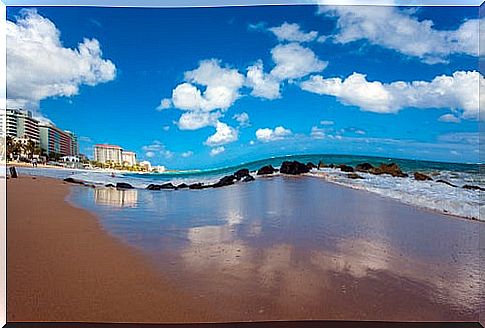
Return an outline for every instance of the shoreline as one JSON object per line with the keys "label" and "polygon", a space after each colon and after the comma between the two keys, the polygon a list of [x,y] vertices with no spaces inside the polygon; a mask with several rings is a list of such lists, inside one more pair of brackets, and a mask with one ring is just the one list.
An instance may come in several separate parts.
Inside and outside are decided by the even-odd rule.
{"label": "shoreline", "polygon": [[[249,250],[236,239],[234,245],[221,243],[222,248],[242,247],[243,252],[234,254],[237,258],[226,263],[227,257],[212,245],[217,239],[206,244],[203,234],[198,237],[197,228],[188,236],[196,240],[195,248],[176,260],[183,266],[173,265],[174,258],[162,256],[159,260],[150,259],[144,251],[118,238],[117,234],[103,228],[95,211],[85,210],[73,205],[66,197],[72,188],[81,189],[56,179],[20,176],[20,178],[7,180],[8,200],[7,214],[8,276],[7,288],[8,292],[8,321],[158,322],[166,323],[265,320],[293,320],[309,318],[328,319],[340,318],[340,311],[328,312],[313,308],[310,312],[299,308],[299,302],[305,300],[305,292],[323,302],[336,302],[343,311],[354,306],[346,305],[345,296],[332,288],[328,297],[314,295],[303,280],[293,275],[303,271],[294,271],[288,283],[296,290],[286,289],[279,304],[272,296],[252,290],[252,278],[247,286],[239,291],[236,285],[231,287],[230,279],[248,272],[259,273],[258,261],[233,266],[242,255],[243,259]],[[361,283],[356,296],[369,297],[384,284],[394,295],[398,295],[402,282],[410,289],[416,282],[409,284],[405,278],[400,282],[386,272],[374,271],[381,279]],[[414,316],[423,320],[436,320],[441,317],[451,319],[457,314],[448,313],[427,300],[417,289],[416,294],[405,292],[404,299],[418,297],[424,309]],[[273,276],[272,270],[278,270],[280,256],[292,248],[284,245],[268,249],[256,247],[253,254],[266,253],[270,262],[264,265],[265,271],[275,266],[262,281]],[[185,272],[184,261],[191,265],[210,260],[223,267],[207,268],[193,276]],[[414,318],[407,306],[397,314],[383,305],[387,312],[383,317],[379,315],[373,319],[385,319]],[[333,282],[350,286],[355,280],[345,274]],[[320,253],[325,267],[334,260],[335,254]],[[266,304],[265,312],[258,312],[249,301],[254,298],[260,304]],[[217,293],[210,298],[200,298],[200,294],[213,292]],[[352,315],[352,319],[367,318],[361,314]],[[169,253],[179,252],[167,245]],[[315,272],[311,269],[310,279],[315,279]],[[168,273],[176,267],[175,277]],[[30,206],[22,206],[24,200],[28,200]],[[311,283],[319,287],[318,278]],[[219,292],[224,292],[225,296],[219,298]],[[368,307],[369,314],[377,314]],[[367,304],[358,302],[366,309]],[[231,229],[230,225],[221,229]],[[351,258],[357,254],[350,253]]]}
{"label": "shoreline", "polygon": [[[8,192],[7,203],[7,321],[66,321],[99,322],[174,322],[211,321],[211,312],[195,301],[192,296],[184,294],[177,289],[135,250],[119,241],[102,228],[95,214],[72,206],[65,200],[71,187],[59,180],[41,177],[22,177],[15,179],[9,179],[6,184]],[[24,201],[29,201],[26,207]]]}

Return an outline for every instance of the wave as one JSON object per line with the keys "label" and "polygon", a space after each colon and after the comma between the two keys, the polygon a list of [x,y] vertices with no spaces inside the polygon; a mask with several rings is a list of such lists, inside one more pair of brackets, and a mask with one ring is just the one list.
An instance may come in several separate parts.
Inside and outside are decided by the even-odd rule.
{"label": "wave", "polygon": [[[485,212],[480,202],[481,191],[461,188],[465,184],[484,186],[483,176],[480,172],[480,165],[476,164],[448,163],[364,156],[338,155],[292,155],[288,156],[268,158],[238,165],[204,170],[174,171],[159,173],[117,173],[113,177],[110,172],[81,170],[31,169],[22,168],[21,171],[27,171],[37,175],[45,175],[60,178],[71,177],[75,179],[98,185],[115,184],[119,182],[126,182],[137,188],[145,188],[152,183],[156,184],[170,182],[176,185],[182,183],[189,184],[199,182],[206,184],[216,183],[222,176],[231,174],[241,168],[246,168],[253,172],[265,165],[280,167],[283,161],[294,160],[306,163],[311,162],[316,164],[321,161],[325,163],[342,164],[354,166],[360,163],[366,162],[376,165],[393,162],[397,163],[404,172],[411,173],[417,171],[432,175],[434,181],[416,181],[412,176],[404,178],[398,178],[386,175],[376,175],[358,172],[365,179],[349,179],[346,174],[338,169],[324,168],[319,170],[313,169],[308,175],[318,177],[333,183],[374,193],[422,208],[462,217],[480,220]],[[459,187],[453,187],[436,181],[441,179],[449,182]]]}

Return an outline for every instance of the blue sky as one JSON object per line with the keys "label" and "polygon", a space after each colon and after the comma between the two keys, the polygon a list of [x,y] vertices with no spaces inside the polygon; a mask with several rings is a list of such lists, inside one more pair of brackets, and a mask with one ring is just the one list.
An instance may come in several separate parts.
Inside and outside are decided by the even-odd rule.
{"label": "blue sky", "polygon": [[478,49],[474,50],[478,7],[385,8],[371,13],[360,7],[348,9],[311,6],[259,6],[228,8],[174,8],[170,9],[45,7],[27,11],[12,7],[8,8],[7,19],[12,22],[7,31],[7,73],[9,105],[27,107],[64,129],[72,130],[79,136],[81,151],[91,157],[94,143],[112,143],[137,152],[139,158],[172,168],[194,168],[213,167],[279,155],[307,153],[333,153],[358,154],[458,162],[478,162],[478,83],[484,79],[478,72]]}

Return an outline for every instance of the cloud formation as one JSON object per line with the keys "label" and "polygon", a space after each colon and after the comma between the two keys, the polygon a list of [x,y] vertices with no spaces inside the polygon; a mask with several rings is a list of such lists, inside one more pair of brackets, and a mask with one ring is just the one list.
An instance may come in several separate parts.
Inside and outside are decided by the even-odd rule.
{"label": "cloud formation", "polygon": [[318,36],[318,32],[314,31],[306,32],[302,31],[299,25],[295,23],[290,23],[284,22],[283,24],[277,27],[272,27],[267,30],[271,31],[275,35],[280,42],[286,41],[293,42],[309,42],[315,40]]}
{"label": "cloud formation", "polygon": [[15,22],[6,20],[7,68],[7,103],[9,107],[19,107],[37,109],[41,100],[51,97],[62,96],[68,97],[78,94],[80,85],[87,85],[92,86],[113,80],[116,75],[116,67],[111,61],[103,58],[99,40],[86,38],[73,49],[64,47],[60,39],[61,34],[52,21],[39,15],[35,9],[23,9]]}
{"label": "cloud formation", "polygon": [[479,19],[473,19],[465,20],[456,30],[439,30],[434,27],[434,23],[430,20],[420,20],[414,15],[412,10],[404,10],[396,7],[378,6],[320,6],[319,13],[337,18],[337,34],[331,37],[333,42],[343,44],[364,39],[373,44],[397,51],[403,54],[421,59],[425,63],[432,64],[446,62],[451,54],[464,54],[478,57],[479,33]]}
{"label": "cloud formation", "polygon": [[145,152],[145,156],[148,158],[152,158],[160,156],[164,157],[165,159],[169,159],[173,158],[173,152],[166,149],[165,145],[159,141],[155,139],[150,145],[146,145],[142,147],[142,151]]}
{"label": "cloud formation", "polygon": [[422,108],[449,108],[464,119],[479,119],[479,85],[485,86],[485,79],[481,74],[475,71],[458,71],[449,76],[445,75],[437,76],[431,82],[421,81],[383,83],[379,81],[368,81],[365,75],[355,72],[344,80],[340,78],[325,78],[319,75],[313,76],[308,80],[299,84],[303,90],[323,95],[329,95],[337,97],[343,104],[358,106],[361,110],[379,113],[396,113],[400,110],[407,107]]}
{"label": "cloud formation", "polygon": [[268,128],[262,128],[257,130],[255,134],[257,139],[260,141],[264,142],[268,142],[272,141],[281,140],[291,135],[292,135],[292,131],[283,127],[284,126],[279,126],[274,129],[275,130]]}
{"label": "cloud formation", "polygon": [[222,122],[218,121],[216,124],[216,131],[213,135],[209,136],[205,143],[207,145],[212,147],[224,145],[238,140],[238,130],[233,128],[226,124]]}
{"label": "cloud formation", "polygon": [[213,148],[212,148],[209,154],[211,155],[209,156],[216,156],[224,152],[225,150],[226,149],[222,146],[217,147]]}
{"label": "cloud formation", "polygon": [[297,43],[291,43],[287,44],[282,44],[278,45],[271,50],[272,58],[276,66],[271,70],[270,74],[279,80],[296,79],[301,78],[309,74],[324,70],[328,63],[319,59],[311,49],[304,47]]}

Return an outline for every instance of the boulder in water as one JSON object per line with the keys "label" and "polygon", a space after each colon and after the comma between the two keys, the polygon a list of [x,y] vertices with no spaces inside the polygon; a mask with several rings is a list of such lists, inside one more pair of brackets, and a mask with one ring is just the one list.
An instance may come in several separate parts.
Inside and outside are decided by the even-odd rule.
{"label": "boulder in water", "polygon": [[109,188],[113,188],[116,186],[113,184],[109,183],[105,185],[105,187]]}
{"label": "boulder in water", "polygon": [[479,187],[481,186],[471,185],[465,185],[461,188],[472,190],[476,190],[485,191],[485,188]]}
{"label": "boulder in water", "polygon": [[123,182],[120,182],[116,184],[116,188],[119,189],[134,189],[134,188],[131,184]]}
{"label": "boulder in water", "polygon": [[364,179],[364,178],[356,173],[348,173],[347,176],[350,179]]}
{"label": "boulder in water", "polygon": [[356,165],[355,170],[361,172],[368,172],[373,169],[374,169],[374,166],[372,164],[365,162],[367,163],[363,163]]}
{"label": "boulder in water", "polygon": [[77,184],[84,184],[84,182],[80,180],[75,179],[71,177],[69,177],[62,180],[65,182]]}
{"label": "boulder in water", "polygon": [[283,162],[280,168],[280,172],[284,174],[294,175],[298,175],[303,173],[307,173],[309,172],[309,168],[304,164],[300,162],[296,161],[291,162],[287,161]]}
{"label": "boulder in water", "polygon": [[306,165],[309,170],[313,169],[318,168],[317,165],[313,164],[315,163],[310,162],[309,161]]}
{"label": "boulder in water", "polygon": [[222,178],[216,183],[211,186],[215,188],[226,186],[228,186],[234,184],[234,180],[237,178],[233,175],[229,175],[231,176],[225,176]]}
{"label": "boulder in water", "polygon": [[187,184],[183,183],[180,184],[176,186],[178,187],[176,188],[180,189],[184,189],[189,187]]}
{"label": "boulder in water", "polygon": [[457,187],[457,186],[445,180],[439,179],[440,180],[436,180],[436,182],[445,184],[452,187]]}
{"label": "boulder in water", "polygon": [[249,175],[249,170],[245,168],[239,170],[234,173],[234,177],[238,180],[240,180],[245,177]]}
{"label": "boulder in water", "polygon": [[392,163],[388,164],[382,163],[379,167],[375,167],[369,171],[370,173],[378,175],[383,174],[388,174],[394,177],[407,177],[408,175],[402,172],[400,168],[396,163]]}
{"label": "boulder in water", "polygon": [[201,183],[194,183],[190,185],[189,184],[189,189],[203,189],[204,187],[205,186]]}
{"label": "boulder in water", "polygon": [[271,165],[261,167],[257,172],[257,175],[265,175],[272,174],[276,172],[275,168]]}
{"label": "boulder in water", "polygon": [[420,181],[425,181],[432,180],[432,178],[425,174],[418,172],[414,172],[414,176],[415,180]]}
{"label": "boulder in water", "polygon": [[354,171],[353,167],[343,164],[341,164],[336,167],[338,168],[343,172],[354,172]]}
{"label": "boulder in water", "polygon": [[244,177],[242,181],[244,182],[248,182],[253,181],[256,179],[252,176],[250,175],[246,175],[248,176]]}

